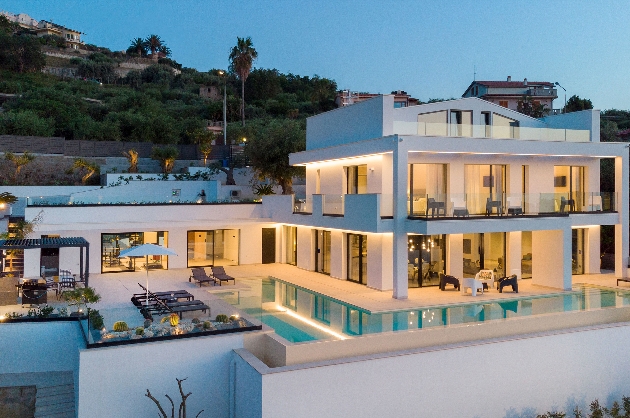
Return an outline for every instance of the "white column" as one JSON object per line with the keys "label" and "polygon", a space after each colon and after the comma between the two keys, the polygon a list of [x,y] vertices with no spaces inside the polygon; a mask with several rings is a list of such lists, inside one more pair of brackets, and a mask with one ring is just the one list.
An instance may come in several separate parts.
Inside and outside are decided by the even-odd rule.
{"label": "white column", "polygon": [[515,273],[519,279],[522,278],[521,264],[522,252],[522,231],[514,231],[506,233],[506,242],[507,246],[506,251],[506,260],[505,275],[509,276]]}
{"label": "white column", "polygon": [[560,230],[545,230],[532,232],[532,283],[538,285],[567,290],[571,290],[572,280],[571,251],[572,246],[571,229],[567,222],[566,227]]}
{"label": "white column", "polygon": [[628,198],[629,184],[628,150],[624,148],[623,156],[615,158],[615,176],[616,208],[618,212],[619,218],[618,222],[615,226],[615,276],[618,278],[628,278],[628,255],[630,250],[629,237],[629,202]]}
{"label": "white column", "polygon": [[463,278],[463,234],[449,234],[447,237],[447,259],[446,274],[453,276],[460,279]]}
{"label": "white column", "polygon": [[403,143],[404,139],[395,135],[393,138],[394,143],[393,150],[393,195],[394,211],[393,234],[393,297],[397,299],[408,299],[407,255],[407,236],[406,232],[407,202],[408,162],[408,157],[406,148]]}
{"label": "white column", "polygon": [[584,259],[584,270],[585,274],[600,274],[600,267],[601,263],[600,258],[601,251],[600,246],[600,226],[596,225],[585,229],[585,243],[584,248],[585,252]]}

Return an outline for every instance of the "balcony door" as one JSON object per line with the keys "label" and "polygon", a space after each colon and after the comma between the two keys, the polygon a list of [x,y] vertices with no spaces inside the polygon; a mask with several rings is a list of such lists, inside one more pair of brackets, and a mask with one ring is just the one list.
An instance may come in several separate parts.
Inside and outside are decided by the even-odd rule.
{"label": "balcony door", "polygon": [[363,194],[367,193],[367,165],[358,165],[356,166],[351,166],[345,167],[347,181],[346,194]]}
{"label": "balcony door", "polygon": [[[485,214],[488,206],[488,201],[493,202],[501,202],[501,206],[505,208],[506,178],[506,165],[465,165],[465,175],[464,179],[466,204],[470,214]],[[496,208],[497,204],[492,207]]]}
{"label": "balcony door", "polygon": [[441,202],[446,204],[447,164],[409,164],[409,180],[408,184],[409,196],[409,214],[419,216],[427,215],[429,209],[435,210],[435,205],[432,206],[428,204],[430,198],[432,202]]}

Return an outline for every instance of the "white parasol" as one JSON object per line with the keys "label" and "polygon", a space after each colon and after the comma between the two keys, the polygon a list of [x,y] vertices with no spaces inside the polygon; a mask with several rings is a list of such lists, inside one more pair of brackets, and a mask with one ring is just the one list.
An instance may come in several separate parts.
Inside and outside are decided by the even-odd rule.
{"label": "white parasol", "polygon": [[146,258],[147,279],[146,282],[146,299],[145,301],[147,305],[149,300],[148,296],[149,282],[149,266],[148,259],[149,255],[178,255],[173,251],[168,248],[153,244],[148,243],[140,245],[131,247],[120,252],[118,258],[128,257],[132,257],[145,256]]}

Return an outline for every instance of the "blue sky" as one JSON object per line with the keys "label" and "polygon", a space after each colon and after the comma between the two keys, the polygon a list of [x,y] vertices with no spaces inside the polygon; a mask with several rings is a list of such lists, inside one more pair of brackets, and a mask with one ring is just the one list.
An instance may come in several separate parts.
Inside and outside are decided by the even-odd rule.
{"label": "blue sky", "polygon": [[[566,88],[568,97],[574,94],[591,99],[595,107],[601,109],[630,109],[630,70],[630,26],[627,21],[630,14],[630,1],[559,1],[434,1],[252,0],[248,1],[174,0],[0,0],[0,9],[14,13],[23,12],[38,20],[45,19],[84,32],[86,42],[116,50],[125,50],[134,38],[158,33],[173,52],[173,58],[185,66],[205,71],[211,68],[227,68],[229,49],[236,43],[236,38],[250,36],[260,56],[254,67],[277,68],[280,72],[332,78],[340,89],[385,93],[401,89],[420,99],[460,97],[473,79],[474,67],[477,80],[503,80],[510,74],[513,80],[527,78],[531,81],[556,81]],[[565,93],[560,89],[554,108],[562,107]]]}

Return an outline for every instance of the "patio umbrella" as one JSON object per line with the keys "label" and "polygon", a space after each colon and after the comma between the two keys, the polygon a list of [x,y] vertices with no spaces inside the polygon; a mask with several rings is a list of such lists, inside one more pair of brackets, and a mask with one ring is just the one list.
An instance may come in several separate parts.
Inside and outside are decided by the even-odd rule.
{"label": "patio umbrella", "polygon": [[174,251],[167,248],[157,245],[148,243],[143,245],[134,246],[120,252],[118,258],[127,257],[134,257],[145,256],[146,258],[147,279],[146,280],[146,297],[145,301],[147,305],[149,300],[148,296],[149,282],[149,267],[148,259],[149,255],[177,255]]}

